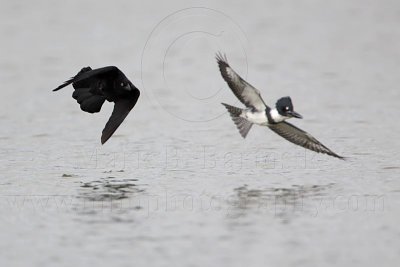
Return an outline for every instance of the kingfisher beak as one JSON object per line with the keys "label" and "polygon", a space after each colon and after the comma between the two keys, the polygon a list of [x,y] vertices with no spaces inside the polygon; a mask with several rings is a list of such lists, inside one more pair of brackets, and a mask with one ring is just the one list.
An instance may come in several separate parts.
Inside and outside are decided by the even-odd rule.
{"label": "kingfisher beak", "polygon": [[298,113],[294,111],[291,111],[287,113],[292,117],[299,118],[297,119],[302,119],[303,118],[302,115],[301,115]]}

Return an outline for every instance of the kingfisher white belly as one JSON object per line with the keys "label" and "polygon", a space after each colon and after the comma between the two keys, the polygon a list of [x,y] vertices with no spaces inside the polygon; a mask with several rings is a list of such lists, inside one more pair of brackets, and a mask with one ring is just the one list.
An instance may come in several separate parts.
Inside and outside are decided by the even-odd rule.
{"label": "kingfisher white belly", "polygon": [[267,125],[268,123],[268,119],[266,114],[265,111],[259,112],[255,112],[251,110],[244,110],[244,112],[242,114],[243,117],[247,120],[255,124],[262,125]]}

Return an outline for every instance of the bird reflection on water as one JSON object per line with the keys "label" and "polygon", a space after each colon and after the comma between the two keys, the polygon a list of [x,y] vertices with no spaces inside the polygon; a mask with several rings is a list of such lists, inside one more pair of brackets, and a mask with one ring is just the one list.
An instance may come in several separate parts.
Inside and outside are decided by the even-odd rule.
{"label": "bird reflection on water", "polygon": [[80,195],[81,197],[91,201],[100,201],[119,200],[128,198],[129,196],[139,192],[145,191],[137,188],[137,179],[116,179],[113,177],[102,178],[102,179],[84,183],[80,187],[84,189],[90,189],[82,191]]}
{"label": "bird reflection on water", "polygon": [[141,185],[138,184],[138,179],[128,178],[118,178],[111,176],[107,176],[96,180],[88,182],[82,182],[77,197],[79,203],[76,207],[76,210],[79,215],[79,219],[91,223],[106,223],[119,222],[132,223],[136,217],[131,213],[141,210],[142,208],[140,201],[135,201],[136,197],[140,198],[145,192]]}
{"label": "bird reflection on water", "polygon": [[245,217],[249,214],[265,213],[269,213],[274,217],[282,219],[282,223],[287,223],[296,216],[302,213],[312,215],[313,212],[312,201],[316,199],[324,197],[327,189],[331,188],[335,185],[332,183],[324,185],[293,185],[290,187],[271,187],[260,189],[251,189],[246,184],[240,187],[234,189],[234,192],[232,200],[230,204],[232,208],[230,214],[229,214],[232,218]]}

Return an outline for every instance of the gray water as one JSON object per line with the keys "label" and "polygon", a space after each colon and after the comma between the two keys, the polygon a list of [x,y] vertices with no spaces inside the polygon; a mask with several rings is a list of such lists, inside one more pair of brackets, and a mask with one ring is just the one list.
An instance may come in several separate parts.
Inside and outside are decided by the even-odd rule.
{"label": "gray water", "polygon": [[[1,38],[0,81],[1,87],[0,112],[0,266],[398,266],[400,259],[400,181],[399,103],[400,65],[400,5],[398,1],[258,1],[248,5],[235,1],[213,2],[185,1],[170,3],[119,1],[1,1],[0,34]],[[240,105],[221,78],[214,59],[215,51],[225,51],[233,68],[261,91],[265,101],[271,105],[281,96],[291,95],[296,110],[304,116],[304,120],[291,120],[294,124],[308,131],[337,153],[349,158],[345,161],[307,151],[287,142],[266,128],[254,126],[246,140],[242,139],[220,102]],[[55,93],[50,91],[88,64],[93,68],[116,64],[142,92],[140,101],[115,134],[104,146],[100,145],[101,131],[112,110],[112,105],[107,103],[99,114],[85,114],[71,97],[72,89],[67,88]]]}

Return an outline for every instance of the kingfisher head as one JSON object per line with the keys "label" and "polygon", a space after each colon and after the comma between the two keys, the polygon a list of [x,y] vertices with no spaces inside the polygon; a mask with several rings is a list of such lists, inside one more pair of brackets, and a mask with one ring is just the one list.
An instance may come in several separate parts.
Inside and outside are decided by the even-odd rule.
{"label": "kingfisher head", "polygon": [[293,118],[291,117],[302,119],[302,116],[298,113],[294,111],[293,105],[290,97],[281,97],[276,103],[276,109],[280,115],[289,118]]}

